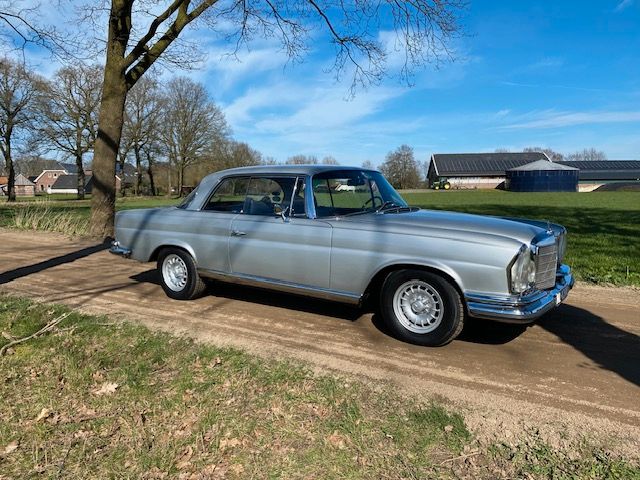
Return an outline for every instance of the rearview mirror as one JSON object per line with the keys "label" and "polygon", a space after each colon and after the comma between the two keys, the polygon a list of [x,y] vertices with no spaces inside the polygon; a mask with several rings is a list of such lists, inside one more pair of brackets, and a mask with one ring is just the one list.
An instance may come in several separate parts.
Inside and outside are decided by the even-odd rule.
{"label": "rearview mirror", "polygon": [[276,216],[280,216],[282,218],[283,222],[287,222],[288,221],[288,217],[286,216],[289,208],[288,206],[283,209],[281,205],[279,204],[275,204],[274,207],[274,213]]}

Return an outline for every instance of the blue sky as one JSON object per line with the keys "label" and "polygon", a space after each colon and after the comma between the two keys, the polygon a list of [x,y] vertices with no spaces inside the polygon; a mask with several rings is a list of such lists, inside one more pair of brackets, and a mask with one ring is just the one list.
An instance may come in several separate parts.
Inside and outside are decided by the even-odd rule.
{"label": "blue sky", "polygon": [[338,83],[324,71],[331,61],[331,49],[318,45],[304,64],[283,66],[285,58],[275,45],[255,44],[250,53],[240,52],[240,64],[212,52],[204,70],[192,73],[210,86],[212,97],[223,107],[237,138],[282,161],[292,154],[333,155],[343,164],[358,164],[367,159],[379,164],[389,151],[404,143],[414,147],[418,159],[425,159],[434,152],[492,151],[497,148],[519,149],[532,145],[550,147],[565,153],[591,146],[604,150],[611,159],[635,159],[640,157],[640,0],[600,1],[472,1],[465,19],[468,35],[455,43],[458,60],[437,70],[429,68],[417,74],[411,89],[394,80],[358,93],[354,99],[347,101],[349,82]]}
{"label": "blue sky", "polygon": [[[350,81],[338,82],[325,70],[332,64],[332,49],[322,37],[317,35],[304,62],[291,65],[275,41],[254,41],[248,50],[239,51],[239,61],[223,56],[229,47],[200,29],[188,34],[209,52],[206,63],[198,70],[180,73],[205,83],[213,100],[221,106],[236,138],[281,161],[294,154],[333,155],[341,164],[354,165],[369,160],[379,165],[387,153],[404,143],[414,147],[418,160],[426,160],[431,153],[490,151],[500,148],[519,150],[527,146],[544,146],[566,153],[591,146],[605,151],[610,159],[640,159],[640,0],[546,1],[471,1],[464,20],[467,34],[452,45],[458,57],[454,63],[417,72],[411,88],[392,78],[375,87],[358,91],[354,99],[348,99]],[[390,50],[390,66],[393,73],[396,58]]]}

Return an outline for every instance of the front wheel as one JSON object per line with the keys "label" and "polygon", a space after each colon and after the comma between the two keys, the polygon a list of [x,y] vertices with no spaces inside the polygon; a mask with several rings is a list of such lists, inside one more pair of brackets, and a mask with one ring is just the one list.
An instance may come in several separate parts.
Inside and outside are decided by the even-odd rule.
{"label": "front wheel", "polygon": [[447,279],[433,273],[419,270],[402,270],[391,273],[385,280],[380,296],[382,316],[391,330],[398,338],[414,344],[426,346],[439,346],[447,344],[457,337],[462,330],[464,322],[464,310],[459,293]]}
{"label": "front wheel", "polygon": [[166,294],[171,298],[179,300],[188,300],[196,298],[202,295],[206,288],[205,284],[198,274],[194,260],[188,253],[183,250],[176,248],[164,248],[159,255],[157,265],[157,269],[160,275],[161,285]]}

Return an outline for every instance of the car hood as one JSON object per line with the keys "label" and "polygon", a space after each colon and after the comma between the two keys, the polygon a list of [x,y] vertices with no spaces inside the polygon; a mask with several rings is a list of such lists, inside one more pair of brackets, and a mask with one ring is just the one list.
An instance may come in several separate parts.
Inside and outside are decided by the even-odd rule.
{"label": "car hood", "polygon": [[344,218],[344,223],[361,224],[373,223],[379,228],[403,231],[409,233],[428,235],[449,236],[456,239],[461,240],[466,238],[477,241],[483,236],[500,237],[524,243],[530,243],[534,237],[544,232],[547,228],[541,228],[541,222],[530,221],[525,219],[511,219],[497,217],[436,210],[421,210],[411,212],[363,215]]}

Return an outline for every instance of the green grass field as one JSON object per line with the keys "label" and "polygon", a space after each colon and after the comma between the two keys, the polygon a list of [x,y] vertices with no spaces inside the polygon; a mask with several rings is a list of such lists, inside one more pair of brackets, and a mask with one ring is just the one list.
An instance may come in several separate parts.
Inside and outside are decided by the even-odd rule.
{"label": "green grass field", "polygon": [[[640,286],[640,192],[544,193],[518,193],[493,190],[475,190],[471,191],[446,191],[403,192],[403,196],[411,204],[425,208],[451,210],[470,213],[549,220],[566,226],[570,232],[566,262],[572,266],[579,280],[597,283]],[[38,199],[34,201],[20,202],[15,205],[0,203],[0,226],[10,226],[29,229],[46,229],[81,235],[86,233],[90,209],[90,200]],[[117,199],[117,209],[123,209],[175,205],[180,200],[164,198],[127,197]],[[45,208],[39,219],[29,218],[33,212]],[[49,221],[53,213],[62,215]]]}
{"label": "green grass field", "polygon": [[547,220],[564,225],[569,233],[566,261],[575,271],[579,279],[595,283],[604,283],[640,286],[640,193],[632,192],[550,193],[518,193],[495,190],[476,191],[434,191],[403,193],[404,198],[411,204],[424,208],[459,211],[468,213]]}
{"label": "green grass field", "polygon": [[[318,374],[300,363],[261,359],[235,349],[204,345],[107,318],[79,314],[61,306],[42,304],[13,297],[0,297],[0,478],[102,478],[183,479],[214,478],[423,479],[500,478],[555,479],[632,479],[640,476],[637,464],[615,455],[585,435],[581,441],[552,448],[531,431],[522,431],[519,439],[504,443],[478,444],[466,427],[462,416],[430,398],[406,396],[389,385],[370,386],[354,379]],[[27,339],[48,324],[49,333]]]}

